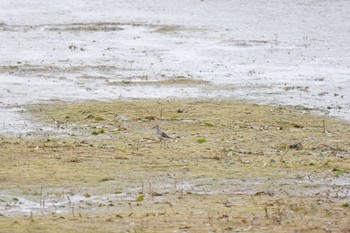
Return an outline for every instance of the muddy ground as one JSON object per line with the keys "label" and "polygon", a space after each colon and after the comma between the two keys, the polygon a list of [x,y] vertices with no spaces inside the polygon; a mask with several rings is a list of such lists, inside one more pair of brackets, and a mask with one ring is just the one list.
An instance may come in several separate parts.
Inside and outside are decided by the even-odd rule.
{"label": "muddy ground", "polygon": [[[1,156],[0,185],[0,232],[244,232],[350,232],[350,199],[348,193],[350,189],[350,137],[349,123],[311,115],[304,109],[264,106],[227,101],[172,100],[132,101],[110,103],[102,102],[31,106],[30,111],[34,119],[55,128],[50,132],[36,132],[21,138],[0,137]],[[174,139],[168,143],[168,148],[157,141],[153,127],[157,124]]]}

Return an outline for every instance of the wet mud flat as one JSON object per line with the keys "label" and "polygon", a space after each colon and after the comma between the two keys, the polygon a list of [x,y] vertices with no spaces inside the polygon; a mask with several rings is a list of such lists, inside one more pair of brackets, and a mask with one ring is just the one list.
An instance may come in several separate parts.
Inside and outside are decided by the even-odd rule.
{"label": "wet mud flat", "polygon": [[298,106],[303,106],[327,114],[349,120],[350,113],[349,94],[350,55],[349,31],[343,30],[349,26],[349,2],[344,0],[335,2],[305,1],[301,0],[285,3],[274,0],[267,5],[264,1],[251,2],[231,1],[202,1],[198,2],[178,1],[147,2],[143,1],[125,1],[121,4],[116,4],[112,1],[93,2],[85,0],[65,1],[44,4],[34,0],[27,2],[16,2],[4,0],[0,10],[0,43],[6,45],[1,49],[0,64],[0,116],[1,122],[0,133],[13,135],[37,127],[24,124],[26,120],[22,113],[22,107],[28,104],[67,101],[109,100],[139,98],[233,98],[257,103]]}
{"label": "wet mud flat", "polygon": [[[34,120],[54,129],[47,132],[33,132],[29,137],[17,138],[1,137],[0,210],[0,232],[35,232],[49,231],[54,232],[262,232],[347,232],[349,228],[350,199],[349,195],[350,185],[350,137],[349,122],[309,115],[305,110],[249,104],[227,101],[172,100],[149,101],[97,102],[30,106],[29,110]],[[157,125],[174,139],[168,143],[168,147],[159,143],[152,128]]]}

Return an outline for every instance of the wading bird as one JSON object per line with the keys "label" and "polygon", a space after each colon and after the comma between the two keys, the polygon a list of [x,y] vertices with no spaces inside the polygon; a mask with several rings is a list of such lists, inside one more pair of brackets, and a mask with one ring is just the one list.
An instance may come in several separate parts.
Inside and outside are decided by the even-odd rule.
{"label": "wading bird", "polygon": [[161,130],[159,126],[160,125],[155,125],[157,126],[152,127],[156,129],[156,136],[160,141],[160,147],[162,147],[163,143],[167,149],[168,147],[168,141],[172,139],[172,138],[162,131]]}

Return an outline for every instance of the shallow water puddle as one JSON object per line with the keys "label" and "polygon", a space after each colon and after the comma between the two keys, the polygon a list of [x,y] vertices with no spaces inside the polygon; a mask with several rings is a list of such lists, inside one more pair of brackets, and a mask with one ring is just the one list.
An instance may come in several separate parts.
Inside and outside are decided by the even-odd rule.
{"label": "shallow water puddle", "polygon": [[[265,195],[276,198],[293,197],[316,197],[329,199],[335,202],[339,202],[350,201],[349,190],[350,192],[350,175],[346,174],[335,178],[311,178],[307,177],[300,179],[284,179],[270,180],[266,178],[252,179],[224,179],[217,181],[209,179],[200,179],[180,182],[175,185],[170,183],[152,184],[155,191],[137,188],[133,188],[126,192],[119,192],[95,195],[93,192],[85,192],[75,193],[71,191],[58,191],[58,189],[45,189],[42,194],[22,194],[26,191],[9,192],[4,190],[0,192],[0,215],[5,216],[25,215],[23,216],[35,215],[64,214],[74,213],[74,211],[92,211],[96,212],[112,210],[131,209],[135,206],[144,201],[150,201],[151,204],[167,203],[176,204],[173,197],[177,195],[188,195],[193,198],[210,195],[227,195],[227,197],[242,196],[250,197]],[[164,192],[157,192],[162,189]]]}
{"label": "shallow water puddle", "polygon": [[99,195],[90,195],[89,193],[81,194],[66,194],[63,192],[59,195],[46,195],[41,198],[37,196],[37,197],[25,195],[21,196],[17,195],[12,195],[2,192],[0,195],[0,215],[6,216],[23,215],[37,215],[60,214],[65,214],[74,211],[73,209],[78,210],[83,210],[98,211],[107,207],[117,205],[116,203],[127,202],[135,202],[138,196],[127,193],[123,193]]}

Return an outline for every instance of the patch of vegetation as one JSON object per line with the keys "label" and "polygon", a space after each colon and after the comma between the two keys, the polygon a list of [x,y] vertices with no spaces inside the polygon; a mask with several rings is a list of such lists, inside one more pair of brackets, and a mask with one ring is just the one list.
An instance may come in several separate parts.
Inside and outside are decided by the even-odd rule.
{"label": "patch of vegetation", "polygon": [[[49,197],[66,202],[56,204],[57,212],[46,215],[42,214],[7,216],[10,211],[6,212],[6,218],[0,218],[0,229],[13,232],[83,232],[87,229],[96,232],[112,232],[121,229],[126,232],[170,232],[181,231],[202,232],[242,232],[246,231],[263,232],[321,232],[325,229],[335,232],[348,229],[348,202],[342,204],[340,197],[346,189],[329,189],[329,180],[338,181],[350,171],[350,123],[303,113],[294,109],[223,101],[171,100],[132,101],[109,103],[99,102],[32,106],[31,112],[38,120],[56,126],[56,121],[65,123],[60,125],[76,136],[65,135],[25,138],[0,138],[1,159],[0,183],[7,195],[1,197],[1,203],[16,212],[22,205],[11,198],[34,200],[40,203],[43,210],[51,203]],[[161,147],[152,127],[156,124],[175,139],[168,142],[168,147]],[[91,132],[102,129],[116,134],[105,134],[98,137],[91,136]],[[205,139],[205,144],[197,142],[201,138]],[[214,127],[203,122],[215,123]],[[95,121],[97,115],[103,121]],[[181,116],[175,121],[172,116]],[[144,120],[153,115],[154,119]]]}
{"label": "patch of vegetation", "polygon": [[350,206],[350,204],[348,203],[344,203],[340,206],[347,208]]}
{"label": "patch of vegetation", "polygon": [[144,196],[140,195],[142,196],[140,196],[136,198],[136,202],[142,202],[144,200]]}
{"label": "patch of vegetation", "polygon": [[90,198],[92,196],[88,193],[85,193],[84,196],[86,198]]}
{"label": "patch of vegetation", "polygon": [[204,123],[203,121],[203,125],[211,127],[214,127],[216,125],[210,122],[205,121]]}
{"label": "patch of vegetation", "polygon": [[116,180],[113,178],[107,177],[109,178],[105,178],[101,179],[100,183],[101,182],[105,182],[113,180]]}
{"label": "patch of vegetation", "polygon": [[199,143],[203,143],[207,141],[206,138],[200,137],[202,138],[198,138],[197,141]]}
{"label": "patch of vegetation", "polygon": [[103,121],[105,119],[101,117],[97,117],[96,116],[95,121]]}
{"label": "patch of vegetation", "polygon": [[93,135],[97,135],[105,133],[105,130],[103,129],[96,129],[98,130],[94,130],[90,133]]}

